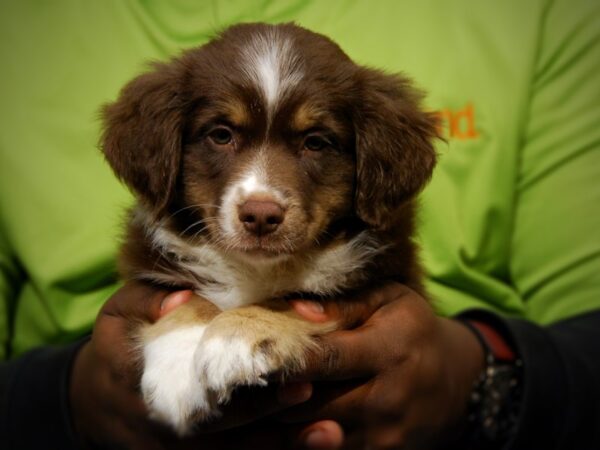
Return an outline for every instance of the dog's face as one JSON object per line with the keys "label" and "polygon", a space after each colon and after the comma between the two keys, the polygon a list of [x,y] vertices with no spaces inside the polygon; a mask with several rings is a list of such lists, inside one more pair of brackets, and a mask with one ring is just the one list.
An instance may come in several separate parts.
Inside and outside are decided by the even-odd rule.
{"label": "dog's face", "polygon": [[113,169],[134,191],[153,216],[191,242],[207,240],[232,253],[259,259],[281,258],[323,244],[348,223],[383,229],[392,226],[399,207],[419,190],[431,174],[436,157],[430,141],[436,134],[435,119],[419,109],[419,98],[404,79],[357,66],[329,39],[293,25],[256,25],[233,26],[210,43],[133,80],[123,91],[119,100],[103,110],[106,124],[102,148]]}

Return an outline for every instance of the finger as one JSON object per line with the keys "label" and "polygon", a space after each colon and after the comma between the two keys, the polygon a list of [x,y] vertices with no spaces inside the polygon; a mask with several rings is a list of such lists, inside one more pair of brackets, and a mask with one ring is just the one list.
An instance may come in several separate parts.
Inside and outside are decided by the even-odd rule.
{"label": "finger", "polygon": [[290,388],[294,391],[294,394],[283,397],[280,396],[278,392],[280,388],[277,384],[273,384],[266,387],[242,387],[234,392],[232,400],[230,403],[221,407],[222,416],[218,420],[198,425],[198,431],[205,433],[209,432],[211,433],[241,426],[250,423],[306,401],[312,396],[312,384],[304,382],[296,384]]}
{"label": "finger", "polygon": [[360,450],[371,449],[366,440],[365,434],[362,428],[357,428],[357,429],[345,432],[345,437],[343,445],[343,450]]}
{"label": "finger", "polygon": [[[261,421],[239,429],[241,433],[236,430],[236,433],[228,433],[235,435],[233,439],[227,442],[228,445],[224,448],[228,450],[235,449],[249,449],[272,450],[280,450],[285,448],[289,448],[289,430],[283,426],[275,427],[272,421]],[[297,433],[296,429],[293,433]]]}
{"label": "finger", "polygon": [[[391,423],[373,423],[366,427],[364,431],[364,438],[371,448],[381,449],[398,448],[405,448],[406,440],[406,431],[402,425],[399,422],[395,421]],[[418,448],[432,448],[431,443],[428,445],[419,445]],[[431,435],[431,431],[429,429],[426,433]]]}
{"label": "finger", "polygon": [[352,330],[338,330],[318,338],[318,347],[309,353],[305,370],[293,376],[292,380],[347,380],[361,378],[366,378],[376,375],[380,368],[381,342],[380,329],[366,325]]}
{"label": "finger", "polygon": [[112,296],[102,309],[96,322],[92,340],[97,352],[110,366],[113,376],[133,387],[137,387],[140,365],[139,354],[132,342],[132,332],[142,323],[154,322],[178,306],[190,300],[193,295],[190,290],[171,292],[141,283],[133,282],[125,285]]}
{"label": "finger", "polygon": [[113,294],[102,307],[97,317],[92,337],[92,343],[97,353],[110,361],[116,358],[129,359],[130,335],[132,329],[141,322],[152,322],[160,316],[160,305],[169,292],[147,284],[138,282],[129,282],[124,285]]}
{"label": "finger", "polygon": [[[100,391],[106,394],[95,397],[97,401],[89,405],[91,410],[84,413],[95,415],[94,422],[94,428],[95,432],[105,436],[107,440],[113,443],[115,448],[142,449],[155,450],[162,449],[162,446],[158,446],[158,442],[149,421],[145,419],[145,415],[140,415],[132,406],[138,400],[127,392],[119,392],[116,396],[114,391],[107,391],[100,386]],[[111,398],[118,402],[111,402]],[[116,416],[120,420],[115,420]]]}
{"label": "finger", "polygon": [[340,448],[344,442],[344,432],[339,423],[331,420],[324,420],[318,422],[312,423],[301,431],[295,443],[295,447],[300,449],[323,450],[334,450]]}
{"label": "finger", "polygon": [[137,282],[128,282],[112,296],[101,309],[100,317],[105,316],[114,316],[122,318],[131,319],[153,323],[161,317],[161,303],[170,292],[145,283]]}
{"label": "finger", "polygon": [[371,380],[363,381],[339,382],[332,384],[316,385],[314,392],[310,400],[281,412],[276,415],[277,419],[285,423],[299,423],[330,419],[345,425],[358,425],[364,421],[366,404],[373,384]]}
{"label": "finger", "polygon": [[308,355],[306,368],[302,372],[295,375],[294,380],[344,380],[373,376],[393,361],[400,364],[409,353],[406,349],[422,334],[414,330],[431,327],[422,320],[434,318],[429,305],[422,297],[401,285],[389,285],[380,290],[371,304],[377,304],[378,308],[372,316],[358,327],[350,330],[340,330],[318,337],[318,347]]}
{"label": "finger", "polygon": [[345,329],[349,329],[354,328],[365,322],[377,309],[380,305],[374,301],[370,301],[370,298],[364,299],[348,298],[350,299],[322,301],[294,299],[289,301],[294,310],[304,319],[312,322],[321,323],[329,321],[336,322],[338,328]]}
{"label": "finger", "polygon": [[168,446],[169,449],[202,449],[221,450],[244,449],[277,450],[293,448],[290,446],[295,444],[300,433],[305,428],[305,424],[299,425],[284,425],[269,419],[265,419],[256,421],[248,425],[237,427],[234,432],[230,431],[225,431],[206,434],[195,434],[194,436],[178,441],[184,446]]}
{"label": "finger", "polygon": [[406,286],[396,283],[389,282],[377,289],[368,291],[362,291],[349,298],[332,301],[323,301],[296,299],[289,301],[296,312],[305,319],[314,322],[336,321],[340,327],[345,329],[357,327],[364,323],[379,309],[384,305],[389,303],[411,292]]}
{"label": "finger", "polygon": [[165,297],[161,303],[160,308],[160,316],[163,317],[164,316],[179,306],[188,302],[192,298],[193,294],[191,290],[185,290],[181,291],[178,291],[171,293]]}
{"label": "finger", "polygon": [[306,382],[294,382],[292,381],[278,386],[277,391],[277,397],[280,403],[286,405],[290,405],[290,406],[302,403],[312,397],[313,387],[312,383]]}
{"label": "finger", "polygon": [[322,323],[332,319],[331,313],[326,312],[323,302],[308,300],[293,299],[288,302],[299,315],[305,319],[312,322]]}

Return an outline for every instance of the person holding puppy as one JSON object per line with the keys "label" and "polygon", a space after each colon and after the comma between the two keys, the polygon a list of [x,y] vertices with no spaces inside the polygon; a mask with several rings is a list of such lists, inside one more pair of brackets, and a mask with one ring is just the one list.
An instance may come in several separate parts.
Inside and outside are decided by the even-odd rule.
{"label": "person holding puppy", "polygon": [[[292,443],[309,448],[450,448],[598,448],[599,430],[600,255],[598,202],[599,88],[595,75],[599,68],[598,7],[590,2],[539,2],[523,5],[440,4],[418,7],[400,2],[376,4],[340,2],[329,7],[344,13],[327,21],[322,8],[311,3],[271,5],[258,15],[258,7],[247,1],[215,6],[128,4],[79,6],[75,9],[21,5],[3,8],[4,58],[0,184],[0,243],[3,355],[19,357],[1,364],[0,437],[8,448],[128,447],[132,448],[284,448]],[[294,301],[295,309],[310,321],[338,320],[349,328],[323,337],[324,354],[315,354],[306,370],[284,385],[239,391],[221,420],[182,442],[149,420],[137,391],[139,373],[128,357],[129,327],[142,317],[153,321],[190,299],[189,291],[171,293],[147,286],[128,285],[118,289],[113,274],[119,204],[128,203],[129,195],[113,178],[94,148],[98,130],[90,125],[98,105],[110,100],[146,59],[165,58],[183,48],[203,43],[211,31],[236,20],[297,21],[336,40],[354,59],[392,71],[407,71],[428,93],[428,105],[439,112],[447,144],[439,144],[440,164],[422,198],[420,239],[432,303],[401,285],[390,284],[352,299],[321,303]],[[38,345],[71,341],[75,344],[49,348]],[[99,309],[92,336],[86,336]]]}

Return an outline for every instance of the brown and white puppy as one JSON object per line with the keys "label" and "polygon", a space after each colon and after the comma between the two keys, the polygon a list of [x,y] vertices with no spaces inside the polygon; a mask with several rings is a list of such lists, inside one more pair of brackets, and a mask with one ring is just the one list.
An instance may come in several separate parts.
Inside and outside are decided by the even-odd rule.
{"label": "brown and white puppy", "polygon": [[414,196],[429,178],[436,160],[431,141],[436,137],[435,117],[419,109],[420,96],[405,78],[355,65],[330,39],[291,24],[279,25],[248,24],[231,27],[212,41],[134,79],[123,90],[118,100],[104,109],[105,131],[102,144],[104,155],[116,173],[135,193],[139,201],[132,213],[120,261],[122,276],[193,290],[200,298],[180,307],[155,324],[142,324],[138,331],[143,359],[142,392],[152,415],[185,435],[195,423],[216,416],[237,385],[265,385],[267,375],[301,369],[307,350],[316,343],[315,336],[332,329],[332,325],[308,324],[293,313],[283,299],[291,295],[330,297],[393,279],[420,290],[420,276],[413,241]]}

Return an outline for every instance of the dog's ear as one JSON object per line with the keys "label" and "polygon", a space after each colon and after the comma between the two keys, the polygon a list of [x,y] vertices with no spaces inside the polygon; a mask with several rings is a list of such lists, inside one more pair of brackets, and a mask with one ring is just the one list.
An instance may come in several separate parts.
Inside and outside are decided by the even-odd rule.
{"label": "dog's ear", "polygon": [[431,176],[436,160],[436,154],[432,142],[438,135],[438,122],[436,114],[424,112],[420,106],[421,94],[412,87],[410,81],[400,75],[388,75],[372,69],[366,69],[362,72],[363,80],[362,100],[355,117],[356,143],[357,182],[355,198],[355,207],[358,217],[372,227],[385,229],[392,225],[394,214],[402,204],[414,196],[425,184]]}
{"label": "dog's ear", "polygon": [[123,88],[117,101],[103,107],[102,114],[104,129],[101,144],[104,155],[118,177],[128,185],[151,210],[157,213],[165,208],[174,191],[181,157],[182,135],[183,107],[179,90],[181,86],[179,72],[173,64],[155,64],[152,71],[136,78]]}

